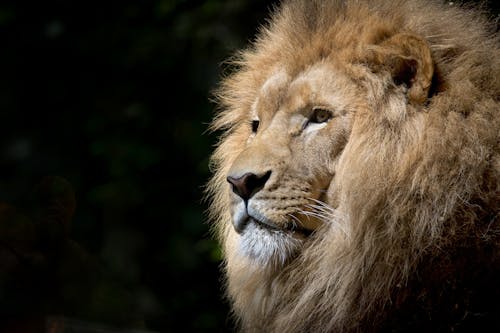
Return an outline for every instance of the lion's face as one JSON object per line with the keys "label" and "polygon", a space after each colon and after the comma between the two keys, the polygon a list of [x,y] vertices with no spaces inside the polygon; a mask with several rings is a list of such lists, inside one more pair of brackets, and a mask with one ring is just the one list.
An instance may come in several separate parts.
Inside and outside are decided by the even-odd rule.
{"label": "lion's face", "polygon": [[350,133],[353,114],[361,107],[363,93],[353,80],[330,63],[319,63],[292,77],[284,70],[278,70],[271,74],[260,88],[246,120],[238,130],[243,149],[235,159],[227,175],[232,191],[231,215],[240,253],[264,265],[269,263],[280,264],[299,251],[310,235],[320,227],[335,206],[335,189],[334,183],[336,166]]}

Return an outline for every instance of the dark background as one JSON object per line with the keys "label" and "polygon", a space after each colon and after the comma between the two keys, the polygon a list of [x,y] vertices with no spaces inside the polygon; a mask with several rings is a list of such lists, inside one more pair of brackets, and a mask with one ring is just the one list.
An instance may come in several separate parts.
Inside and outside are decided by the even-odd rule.
{"label": "dark background", "polygon": [[[50,316],[62,316],[116,328],[144,329],[163,332],[225,332],[231,328],[220,279],[220,250],[210,234],[205,212],[207,205],[203,200],[203,187],[209,176],[208,162],[217,133],[206,132],[215,107],[209,96],[226,68],[222,62],[252,39],[259,25],[264,23],[271,1],[239,0],[173,0],[47,1],[29,2],[19,1],[0,1],[0,320],[11,327]],[[76,211],[71,215],[71,190],[76,198]],[[59,231],[49,226],[63,224],[69,232]]]}

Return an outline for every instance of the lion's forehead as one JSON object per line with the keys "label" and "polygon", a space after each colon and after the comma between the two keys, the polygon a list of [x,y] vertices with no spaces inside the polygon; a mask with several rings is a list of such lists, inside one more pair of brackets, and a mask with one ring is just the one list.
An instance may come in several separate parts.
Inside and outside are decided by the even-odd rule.
{"label": "lion's forehead", "polygon": [[253,116],[258,117],[259,112],[268,114],[274,113],[281,108],[292,113],[309,106],[334,106],[340,108],[349,103],[349,96],[352,95],[352,89],[346,94],[346,87],[352,86],[351,81],[339,68],[338,64],[334,67],[331,63],[325,62],[321,62],[313,64],[294,76],[292,76],[283,68],[273,71],[270,75],[264,82],[259,90],[254,102],[251,107]]}
{"label": "lion's forehead", "polygon": [[256,97],[251,107],[251,117],[254,119],[259,119],[259,113],[273,111],[278,108],[290,81],[290,76],[284,68],[279,67],[271,72],[270,76],[267,78],[257,91]]}
{"label": "lion's forehead", "polygon": [[277,90],[284,88],[290,81],[291,77],[284,68],[277,68],[272,73],[266,80],[263,84],[260,89],[260,95],[265,96],[271,94]]}

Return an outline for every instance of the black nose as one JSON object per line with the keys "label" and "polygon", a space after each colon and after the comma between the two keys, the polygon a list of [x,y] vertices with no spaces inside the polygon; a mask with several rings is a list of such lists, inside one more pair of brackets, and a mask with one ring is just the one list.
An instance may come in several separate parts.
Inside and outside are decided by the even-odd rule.
{"label": "black nose", "polygon": [[227,177],[227,181],[232,184],[233,192],[239,196],[246,201],[252,197],[255,193],[262,189],[269,178],[271,174],[271,170],[261,175],[257,175],[253,173],[245,173],[242,177],[237,178],[230,176]]}

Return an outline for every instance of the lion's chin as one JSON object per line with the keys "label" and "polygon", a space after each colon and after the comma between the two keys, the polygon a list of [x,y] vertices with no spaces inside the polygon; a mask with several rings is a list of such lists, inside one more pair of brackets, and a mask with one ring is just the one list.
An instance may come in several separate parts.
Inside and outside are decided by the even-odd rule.
{"label": "lion's chin", "polygon": [[250,223],[245,230],[240,236],[240,240],[239,247],[241,254],[249,258],[258,265],[263,266],[281,266],[286,263],[298,253],[303,245],[304,241],[303,235],[288,231],[267,228],[257,223]]}

